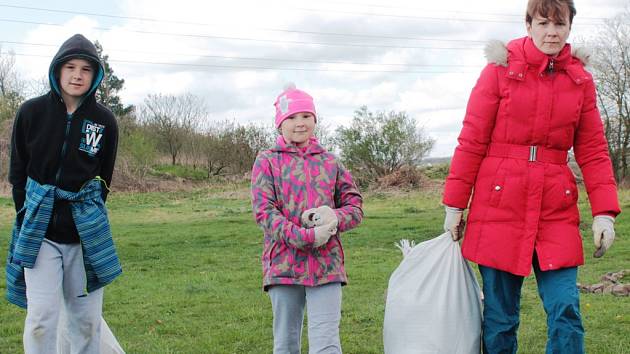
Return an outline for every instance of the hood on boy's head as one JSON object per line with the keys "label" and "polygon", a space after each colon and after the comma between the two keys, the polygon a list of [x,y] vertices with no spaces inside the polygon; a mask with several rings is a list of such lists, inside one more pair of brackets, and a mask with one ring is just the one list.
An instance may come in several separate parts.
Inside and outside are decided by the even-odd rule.
{"label": "hood on boy's head", "polygon": [[104,75],[104,69],[97,52],[95,45],[81,34],[75,34],[64,42],[61,46],[51,62],[49,69],[49,81],[51,88],[56,94],[61,95],[59,87],[59,74],[61,66],[66,62],[73,59],[84,59],[91,63],[94,69],[94,78],[90,89],[85,96],[93,95],[103,79]]}

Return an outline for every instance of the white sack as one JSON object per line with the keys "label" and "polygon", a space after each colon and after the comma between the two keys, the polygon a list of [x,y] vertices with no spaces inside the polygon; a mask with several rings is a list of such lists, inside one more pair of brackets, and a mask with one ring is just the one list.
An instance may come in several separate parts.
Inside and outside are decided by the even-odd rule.
{"label": "white sack", "polygon": [[412,248],[408,244],[401,243],[405,258],[390,277],[387,295],[384,323],[384,348],[386,354],[439,353],[448,354],[477,354],[481,352],[481,324],[482,320],[480,290],[474,273],[467,261],[463,258],[459,244],[453,241],[448,232],[433,239],[423,242]]}
{"label": "white sack", "polygon": [[[125,354],[125,353],[109,327],[103,318],[101,318],[101,331],[100,354]],[[70,354],[70,340],[67,333],[67,326],[63,325],[60,326],[58,331],[57,352],[59,354]],[[60,317],[60,323],[65,323],[64,312],[63,310]]]}

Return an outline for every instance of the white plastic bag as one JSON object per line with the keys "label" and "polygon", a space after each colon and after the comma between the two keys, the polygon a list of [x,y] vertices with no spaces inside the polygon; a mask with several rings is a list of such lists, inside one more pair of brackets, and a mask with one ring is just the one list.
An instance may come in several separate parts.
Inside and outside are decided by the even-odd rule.
{"label": "white plastic bag", "polygon": [[415,246],[401,242],[404,258],[400,265],[391,275],[388,288],[384,322],[384,348],[386,354],[437,353],[452,354],[478,354],[481,350],[481,292],[473,271],[462,255],[459,243],[453,242],[450,233],[446,233]]}
{"label": "white plastic bag", "polygon": [[[125,354],[125,353],[109,327],[103,318],[101,318],[101,330],[100,353],[103,354]],[[66,354],[70,353],[70,340],[67,334],[67,326],[60,326],[58,333],[57,350],[57,354]],[[63,310],[60,317],[61,324],[65,319],[65,315]]]}

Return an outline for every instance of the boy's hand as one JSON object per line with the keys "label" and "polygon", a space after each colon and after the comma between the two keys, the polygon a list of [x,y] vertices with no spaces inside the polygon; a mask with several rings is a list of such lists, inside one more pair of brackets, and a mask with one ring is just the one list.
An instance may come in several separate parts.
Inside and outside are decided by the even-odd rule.
{"label": "boy's hand", "polygon": [[337,221],[333,221],[328,224],[314,227],[315,239],[313,246],[314,248],[318,248],[326,244],[330,238],[337,233]]}
{"label": "boy's hand", "polygon": [[335,228],[338,224],[338,220],[336,215],[332,208],[325,206],[319,206],[321,207],[309,209],[303,212],[301,218],[302,226],[308,228],[330,224],[331,222],[335,222]]}

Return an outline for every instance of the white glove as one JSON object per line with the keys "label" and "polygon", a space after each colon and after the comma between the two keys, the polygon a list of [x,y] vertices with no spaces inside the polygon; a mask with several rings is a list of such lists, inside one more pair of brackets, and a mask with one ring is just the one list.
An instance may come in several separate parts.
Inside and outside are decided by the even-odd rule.
{"label": "white glove", "polygon": [[308,228],[329,224],[334,221],[335,223],[335,228],[338,224],[338,219],[333,209],[328,206],[319,206],[321,207],[309,209],[303,212],[301,218],[302,226]]}
{"label": "white glove", "polygon": [[593,256],[597,258],[602,257],[606,251],[610,248],[613,242],[615,237],[614,224],[615,218],[611,216],[605,215],[598,215],[593,218],[592,228],[594,236],[594,242],[596,249]]}
{"label": "white glove", "polygon": [[318,248],[326,244],[330,238],[337,233],[337,222],[336,220],[327,224],[314,227],[315,240],[313,244],[313,248]]}
{"label": "white glove", "polygon": [[463,217],[463,209],[447,206],[445,206],[445,212],[444,231],[450,232],[452,237],[453,241],[457,241],[463,237],[463,233],[465,224]]}

